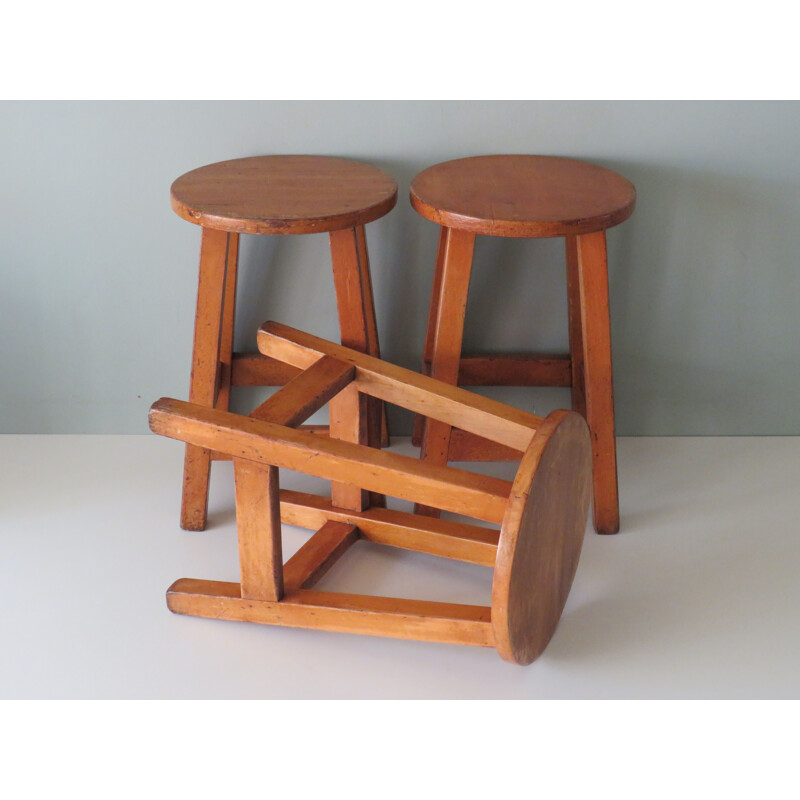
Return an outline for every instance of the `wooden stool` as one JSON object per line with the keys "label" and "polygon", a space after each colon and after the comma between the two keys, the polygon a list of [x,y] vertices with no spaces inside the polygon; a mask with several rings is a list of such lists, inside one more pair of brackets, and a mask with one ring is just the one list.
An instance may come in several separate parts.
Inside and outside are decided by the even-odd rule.
{"label": "wooden stool", "polygon": [[[528,664],[544,650],[555,629],[571,587],[585,533],[591,478],[591,452],[586,422],[575,412],[555,411],[544,419],[273,322],[264,324],[258,334],[259,351],[303,371],[247,417],[179,400],[161,399],[150,408],[150,429],[198,448],[229,454],[234,461],[241,583],[180,579],[167,590],[168,607],[174,612],[196,616],[433,641],[496,647],[505,660]],[[523,454],[513,483],[370,448],[349,441],[317,436],[294,428],[326,402],[349,393],[370,395],[508,446]],[[359,537],[379,543],[494,567],[491,607],[315,591],[310,588]],[[278,467],[337,481],[347,481],[364,489],[437,506],[455,513],[503,525],[500,530],[365,505],[366,491],[347,506],[324,497],[279,489]],[[318,530],[286,564],[282,564],[281,522]]]}
{"label": "wooden stool", "polygon": [[[372,166],[339,158],[285,155],[244,158],[211,164],[184,174],[171,185],[171,206],[180,217],[202,226],[202,237],[190,391],[190,402],[227,411],[232,386],[273,386],[286,384],[298,371],[257,354],[233,353],[233,338],[239,233],[288,235],[329,232],[342,343],[357,350],[379,356],[379,348],[364,225],[387,214],[396,204],[397,187],[392,177]],[[206,527],[210,462],[223,457],[207,448],[186,447],[180,524],[186,530],[202,530]],[[389,442],[382,407],[372,402],[367,414],[368,442],[375,447]],[[334,425],[349,425],[345,411],[333,404]]]}
{"label": "wooden stool", "polygon": [[[605,230],[624,221],[632,214],[635,202],[634,185],[612,171],[583,162],[560,158],[525,155],[498,155],[458,159],[430,167],[416,176],[411,185],[411,205],[423,216],[441,226],[424,352],[423,372],[442,381],[468,386],[572,386],[572,407],[587,419],[592,435],[594,500],[593,507],[594,525],[598,533],[616,533],[619,529],[619,515],[613,403],[606,242]],[[475,234],[523,238],[565,237],[566,249],[570,355],[566,356],[492,355],[462,355],[462,340]],[[414,440],[427,463],[442,465],[449,461],[508,460],[520,456],[443,422],[417,418]],[[419,506],[418,512],[436,516],[438,510]]]}

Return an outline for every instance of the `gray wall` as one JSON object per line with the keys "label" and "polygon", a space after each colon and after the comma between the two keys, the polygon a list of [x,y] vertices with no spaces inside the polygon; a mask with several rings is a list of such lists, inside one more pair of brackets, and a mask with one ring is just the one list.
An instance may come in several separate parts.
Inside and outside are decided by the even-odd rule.
{"label": "gray wall", "polygon": [[[622,172],[638,187],[638,207],[632,219],[609,232],[613,344],[618,432],[622,435],[797,434],[800,429],[800,156],[800,103],[790,102],[8,102],[0,104],[0,173],[2,177],[0,330],[0,431],[34,433],[145,433],[147,407],[158,396],[187,397],[200,229],[178,218],[169,208],[168,187],[180,173],[217,160],[268,153],[315,153],[350,157],[374,163],[394,175],[401,189],[397,209],[368,228],[381,342],[387,359],[416,369],[419,363],[436,243],[436,227],[411,211],[406,195],[414,173],[435,162],[474,154],[516,152],[564,155],[592,161]],[[489,350],[564,349],[567,336],[561,242],[479,238],[465,334],[468,348]],[[251,349],[257,324],[270,317],[333,339],[337,332],[326,236],[243,238],[237,347]],[[499,389],[486,392],[539,413],[568,403],[568,390]],[[407,432],[408,416],[394,416],[395,433]],[[255,400],[252,390],[236,399],[242,411]]]}

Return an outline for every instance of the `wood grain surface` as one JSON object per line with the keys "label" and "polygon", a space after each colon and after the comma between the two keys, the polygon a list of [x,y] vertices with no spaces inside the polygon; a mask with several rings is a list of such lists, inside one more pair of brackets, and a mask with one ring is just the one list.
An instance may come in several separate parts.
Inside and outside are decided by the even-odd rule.
{"label": "wood grain surface", "polygon": [[418,174],[412,182],[410,196],[412,206],[424,217],[441,225],[485,235],[528,238],[564,236],[603,230],[623,222],[633,213],[636,196],[635,189],[629,181],[612,171],[590,163],[558,157],[529,155],[486,155],[453,160],[432,166]]}
{"label": "wood grain surface", "polygon": [[527,665],[537,658],[549,643],[559,621],[573,581],[585,534],[591,487],[591,452],[588,428],[584,419],[578,413],[558,410],[547,417],[522,460],[514,482],[501,530],[492,591],[492,621],[497,649],[505,660]]}
{"label": "wood grain surface", "polygon": [[388,213],[396,203],[397,187],[393,178],[376,167],[347,159],[307,155],[272,155],[222,161],[195,169],[179,177],[171,186],[171,207],[182,218],[205,227],[250,234],[301,234],[334,231],[366,224]]}

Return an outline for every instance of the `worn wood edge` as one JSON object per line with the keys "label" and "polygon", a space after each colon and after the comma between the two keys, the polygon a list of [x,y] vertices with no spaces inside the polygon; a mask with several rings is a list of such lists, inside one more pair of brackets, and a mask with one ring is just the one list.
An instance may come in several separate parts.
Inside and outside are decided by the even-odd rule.
{"label": "worn wood edge", "polygon": [[224,619],[292,627],[446,643],[490,647],[494,646],[491,618],[491,608],[487,607],[299,589],[289,592],[279,602],[242,599],[239,583],[182,578],[172,584],[167,591],[167,606],[173,613],[215,619]]}
{"label": "worn wood edge", "polygon": [[334,507],[329,498],[290,490],[281,490],[280,497],[281,519],[286,524],[315,530],[330,520],[356,525],[363,539],[376,543],[451,559],[491,567],[495,564],[499,531],[485,527],[436,518],[422,517],[413,513],[374,507],[361,512],[353,512]]}
{"label": "worn wood edge", "polygon": [[608,214],[570,220],[540,221],[495,219],[491,220],[473,217],[439,208],[424,201],[415,193],[412,185],[410,192],[410,202],[415,211],[425,218],[439,225],[483,235],[507,238],[552,238],[596,232],[616,226],[627,220],[633,214],[636,200],[635,196],[630,204]]}
{"label": "worn wood edge", "polygon": [[355,370],[353,366],[325,356],[307,369],[300,373],[251,412],[249,416],[289,427],[296,427],[325,405],[355,379]]}
{"label": "worn wood edge", "polygon": [[300,369],[284,362],[269,357],[257,352],[236,352],[232,354],[231,375],[231,386],[282,386],[301,373]]}
{"label": "worn wood edge", "polygon": [[322,217],[308,217],[261,219],[250,219],[243,217],[227,217],[199,211],[177,199],[171,190],[170,195],[171,207],[178,216],[187,221],[207,228],[230,232],[263,235],[296,235],[333,232],[367,224],[387,215],[397,204],[397,187],[394,192],[371,206],[360,209]]}
{"label": "worn wood edge", "polygon": [[[557,410],[549,414],[531,446],[523,458],[516,477],[501,530],[492,589],[493,626],[497,649],[503,659],[515,663],[525,665],[531,663],[544,651],[556,629],[573,581],[582,546],[589,503],[589,485],[591,474],[589,431],[585,419],[577,413],[564,410]],[[508,606],[510,586],[513,575],[521,525],[528,510],[527,502],[537,479],[545,480],[549,477],[539,470],[551,445],[559,433],[559,426],[565,423],[576,424],[582,429],[585,443],[585,475],[586,489],[580,516],[583,521],[578,537],[577,554],[557,616],[548,631],[538,632],[538,641],[535,649],[526,648],[524,652],[512,640]],[[532,586],[531,591],[537,591],[540,587]],[[559,552],[559,564],[563,554]],[[541,498],[546,500],[546,491]]]}
{"label": "worn wood edge", "polygon": [[[511,487],[510,482],[457,469],[426,464],[414,458],[316,435],[262,421],[169,398],[161,398],[150,408],[149,425],[154,433],[260,463],[299,471],[328,480],[341,479],[346,469],[348,482],[359,482],[364,489],[416,502],[435,502],[444,509],[491,522],[501,522]],[[223,436],[228,438],[227,443],[219,441]]]}
{"label": "worn wood edge", "polygon": [[[298,430],[315,435],[329,437],[329,425],[307,424],[302,425],[296,426]],[[233,457],[228,454],[212,451],[211,456],[211,461],[231,461]]]}
{"label": "worn wood edge", "polygon": [[359,538],[359,531],[355,525],[327,519],[320,527],[283,566],[283,582],[286,591],[310,587],[321,579],[339,559]]}
{"label": "worn wood edge", "polygon": [[261,326],[258,333],[258,347],[261,352],[305,369],[324,355],[330,355],[356,366],[356,383],[362,392],[421,414],[471,431],[523,452],[527,449],[536,429],[542,422],[542,418],[423,375],[391,364],[275,322],[269,321]]}
{"label": "worn wood edge", "polygon": [[523,454],[517,450],[461,429],[452,428],[448,456],[448,462],[481,462],[520,461]]}
{"label": "worn wood edge", "polygon": [[527,387],[569,387],[571,383],[571,360],[569,355],[559,354],[477,354],[472,353],[462,355],[459,368],[458,385],[463,386],[504,386]]}

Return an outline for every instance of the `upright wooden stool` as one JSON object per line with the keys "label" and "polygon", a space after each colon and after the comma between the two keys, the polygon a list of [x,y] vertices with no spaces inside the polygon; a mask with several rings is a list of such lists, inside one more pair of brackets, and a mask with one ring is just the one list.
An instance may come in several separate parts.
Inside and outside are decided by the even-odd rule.
{"label": "upright wooden stool", "polygon": [[[418,213],[441,226],[424,352],[423,372],[440,380],[459,385],[572,386],[572,408],[586,417],[593,438],[594,525],[598,533],[616,533],[619,529],[619,515],[612,382],[606,240],[605,230],[626,220],[633,213],[636,191],[630,182],[608,169],[570,159],[525,155],[498,155],[464,158],[435,165],[418,174],[411,184],[411,204]],[[462,355],[462,340],[475,234],[521,238],[565,237],[566,249],[570,355],[566,356],[492,355]],[[414,439],[427,463],[442,465],[452,461],[515,459],[520,456],[443,422],[418,418]],[[419,506],[418,512],[436,516],[438,510]]]}
{"label": "upright wooden stool", "polygon": [[[579,414],[556,410],[543,419],[276,323],[266,323],[258,333],[260,352],[304,370],[247,417],[191,403],[162,398],[150,408],[150,429],[198,448],[229,454],[234,461],[241,582],[180,579],[167,590],[168,607],[176,613],[298,627],[495,647],[506,660],[528,665],[544,650],[558,623],[576,570],[585,531],[591,480],[591,456],[587,425]],[[522,459],[513,483],[374,449],[297,430],[296,426],[328,401],[347,393],[365,393],[518,450]],[[358,538],[493,567],[491,607],[314,591],[311,587]],[[437,506],[452,512],[503,525],[500,530],[365,505],[366,492],[347,508],[329,498],[279,489],[278,467],[337,481],[346,481],[370,491]],[[284,566],[282,562],[281,522],[318,530]]]}
{"label": "upright wooden stool", "polygon": [[[233,353],[233,338],[239,234],[303,234],[329,232],[342,343],[359,351],[380,355],[364,226],[388,213],[396,203],[397,186],[391,176],[372,166],[340,158],[284,155],[237,159],[208,165],[184,174],[171,185],[171,205],[179,216],[202,227],[201,251],[190,390],[190,402],[227,411],[232,386],[282,386],[298,372],[294,369],[256,354]],[[203,530],[206,525],[211,461],[223,457],[210,450],[189,445],[186,449],[182,495],[181,526],[188,530]],[[368,409],[365,435],[371,446],[389,442],[380,404],[372,403]],[[332,425],[351,425],[349,404],[332,404]]]}

